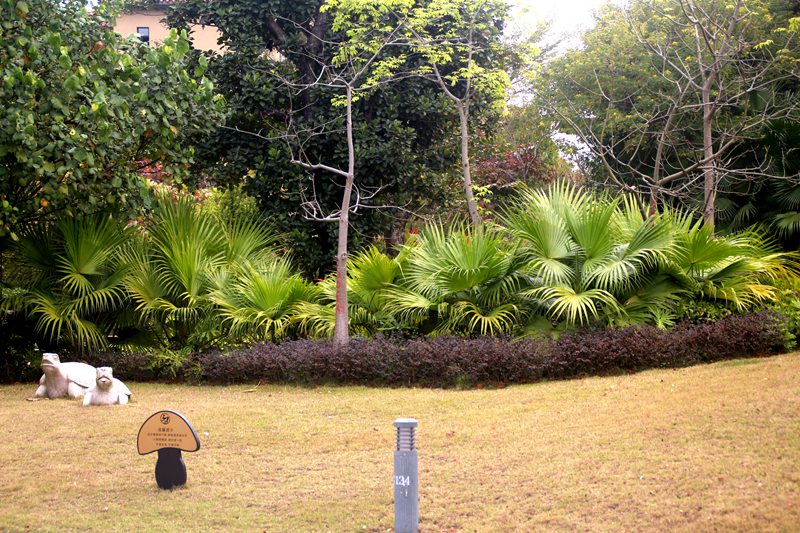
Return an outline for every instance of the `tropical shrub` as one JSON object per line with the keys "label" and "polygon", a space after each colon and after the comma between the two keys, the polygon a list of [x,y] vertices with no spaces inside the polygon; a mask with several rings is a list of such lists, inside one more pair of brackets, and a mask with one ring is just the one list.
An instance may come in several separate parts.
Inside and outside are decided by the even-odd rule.
{"label": "tropical shrub", "polygon": [[157,203],[152,220],[134,242],[126,256],[129,274],[125,279],[125,285],[141,317],[141,323],[157,339],[160,346],[180,350],[187,346],[193,349],[203,349],[216,345],[269,338],[276,339],[285,335],[299,301],[316,298],[314,291],[292,271],[289,261],[277,255],[276,238],[268,224],[261,219],[234,215],[225,218],[213,212],[205,212],[189,198],[180,198],[176,202],[162,197]]}
{"label": "tropical shrub", "polygon": [[668,214],[672,222],[672,230],[675,240],[674,252],[669,255],[665,268],[686,290],[690,297],[726,303],[740,310],[751,309],[774,298],[776,290],[774,284],[777,280],[797,278],[796,254],[783,252],[766,233],[756,227],[726,235],[715,235],[713,229],[701,221],[694,221],[687,215],[673,212]]}
{"label": "tropical shrub", "polygon": [[479,227],[455,226],[448,231],[441,225],[431,225],[408,244],[402,274],[395,288],[390,289],[386,295],[386,310],[402,323],[414,325],[420,333],[436,335],[450,333],[484,335],[497,335],[513,331],[525,303],[519,293],[529,286],[530,280],[523,272],[525,266],[524,257],[519,251],[519,247],[507,241],[501,233],[491,227]]}
{"label": "tropical shrub", "polygon": [[535,302],[538,312],[553,321],[576,325],[598,321],[606,324],[649,323],[666,325],[661,311],[678,298],[681,288],[661,270],[674,245],[669,219],[660,215],[646,216],[641,207],[634,199],[627,197],[594,196],[562,181],[545,191],[523,189],[518,200],[503,214],[501,223],[513,237],[521,240],[526,274],[534,279],[534,287],[523,293]]}
{"label": "tropical shrub", "polygon": [[[358,335],[373,335],[382,331],[390,331],[396,333],[409,327],[387,311],[387,303],[391,291],[397,283],[411,247],[402,247],[397,256],[392,257],[372,246],[348,259],[348,295],[349,327],[351,332]],[[324,279],[318,280],[319,301],[302,303],[298,307],[297,319],[303,332],[315,338],[327,338],[333,335],[335,323],[336,288],[336,274],[330,274]]]}
{"label": "tropical shrub", "polygon": [[[618,326],[647,323],[665,329],[682,320],[714,320],[736,313],[757,309],[775,296],[774,282],[795,277],[794,255],[780,252],[767,235],[753,228],[729,235],[716,235],[712,228],[684,213],[666,208],[660,213],[652,214],[633,197],[597,195],[562,182],[540,191],[522,187],[519,198],[502,213],[499,226],[473,227],[432,225],[410,239],[394,258],[372,247],[349,260],[349,301],[352,332],[368,336],[376,333],[441,335],[538,334],[589,325]],[[304,331],[315,337],[330,337],[334,324],[335,280],[330,276],[317,285],[324,297],[320,304],[302,305],[299,315]]]}
{"label": "tropical shrub", "polygon": [[207,297],[211,287],[210,271],[222,265],[223,236],[221,230],[211,217],[201,217],[197,208],[184,198],[174,203],[163,198],[159,201],[152,221],[138,236],[125,258],[130,273],[125,280],[125,285],[141,318],[141,324],[165,346],[182,346],[189,343],[202,347],[223,333],[212,315],[212,307]]}
{"label": "tropical shrub", "polygon": [[130,236],[130,230],[125,228],[124,224],[108,216],[97,215],[83,218],[64,217],[54,225],[40,225],[25,232],[15,247],[16,256],[28,273],[28,279],[23,285],[25,292],[18,299],[27,315],[34,320],[36,330],[53,346],[65,346],[77,353],[107,347],[109,335],[114,334],[117,318],[126,300],[124,281],[127,271],[121,260],[121,255]]}
{"label": "tropical shrub", "polygon": [[[511,235],[521,240],[521,251],[525,257],[524,273],[532,279],[532,287],[521,293],[535,303],[534,309],[551,321],[568,325],[648,323],[662,328],[671,326],[692,302],[718,302],[737,311],[754,309],[774,296],[773,280],[796,276],[792,254],[782,253],[765,234],[755,229],[723,236],[715,235],[713,228],[681,212],[665,209],[662,213],[650,214],[632,197],[612,197],[591,194],[566,183],[558,183],[545,192],[523,189],[519,200],[503,214],[502,223]],[[527,329],[537,326],[536,313],[532,313]]]}
{"label": "tropical shrub", "polygon": [[295,272],[289,260],[284,257],[275,257],[267,260],[261,260],[257,264],[231,265],[229,274],[233,277],[219,284],[210,294],[210,300],[217,306],[218,312],[230,329],[229,336],[249,341],[266,340],[277,340],[285,336],[296,323],[303,306],[310,306],[319,296],[319,291],[303,280],[299,274]]}
{"label": "tropical shrub", "polygon": [[[522,190],[519,200],[504,211],[500,226],[432,225],[409,238],[393,257],[373,246],[349,258],[348,281],[351,332],[360,335],[388,334],[409,338],[419,335],[530,335],[544,331],[645,324],[668,328],[681,321],[703,323],[760,308],[782,297],[778,310],[790,318],[797,313],[786,291],[798,282],[793,254],[780,252],[765,234],[755,229],[721,236],[687,215],[669,209],[649,215],[633,198],[598,196],[561,182],[544,191]],[[224,202],[210,201],[208,205],[188,197],[160,195],[150,219],[128,229],[108,217],[65,218],[58,223],[30,231],[16,247],[15,277],[28,279],[23,289],[0,303],[7,310],[25,310],[42,336],[80,353],[114,347],[148,352],[153,369],[163,374],[177,373],[192,352],[266,340],[277,341],[305,336],[328,338],[334,329],[336,283],[333,275],[313,285],[302,279],[280,247],[269,225],[223,194]],[[787,343],[795,333],[792,325],[784,330]]]}

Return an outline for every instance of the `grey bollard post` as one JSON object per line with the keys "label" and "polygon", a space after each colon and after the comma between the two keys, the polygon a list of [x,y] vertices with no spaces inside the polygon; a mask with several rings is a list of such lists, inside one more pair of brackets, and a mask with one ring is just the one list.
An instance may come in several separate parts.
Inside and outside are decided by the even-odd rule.
{"label": "grey bollard post", "polygon": [[418,453],[416,449],[415,435],[418,424],[417,420],[412,418],[401,418],[394,421],[397,433],[397,444],[394,456],[394,494],[395,516],[395,533],[417,533],[419,529],[418,471]]}

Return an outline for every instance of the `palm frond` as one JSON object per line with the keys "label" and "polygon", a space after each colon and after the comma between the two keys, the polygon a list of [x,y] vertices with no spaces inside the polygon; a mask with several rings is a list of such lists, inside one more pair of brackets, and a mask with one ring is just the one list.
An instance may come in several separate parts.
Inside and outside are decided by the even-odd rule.
{"label": "palm frond", "polygon": [[779,236],[783,238],[790,237],[799,233],[800,233],[800,212],[795,211],[791,211],[778,214],[772,217],[770,225],[776,233]]}
{"label": "palm frond", "polygon": [[783,207],[788,210],[797,210],[800,206],[800,186],[790,181],[779,180],[776,184],[776,197]]}
{"label": "palm frond", "polygon": [[604,308],[607,313],[614,315],[625,313],[613,295],[601,289],[591,289],[580,292],[576,292],[572,287],[555,286],[553,287],[543,287],[530,291],[531,296],[543,299],[548,307],[550,315],[557,320],[564,320],[572,324],[588,324],[592,318],[597,319],[600,315],[600,308]]}
{"label": "palm frond", "polygon": [[518,311],[517,305],[511,304],[504,304],[484,310],[471,302],[461,301],[453,305],[449,319],[451,330],[461,327],[470,332],[476,332],[482,335],[498,335],[509,332],[513,329]]}

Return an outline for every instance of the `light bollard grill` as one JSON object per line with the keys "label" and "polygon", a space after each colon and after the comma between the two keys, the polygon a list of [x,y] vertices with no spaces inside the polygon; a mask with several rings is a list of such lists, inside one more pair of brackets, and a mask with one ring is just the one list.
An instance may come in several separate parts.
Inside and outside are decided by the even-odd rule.
{"label": "light bollard grill", "polygon": [[394,456],[394,493],[395,515],[395,533],[417,533],[419,528],[418,472],[418,454],[416,448],[416,430],[418,423],[416,419],[410,418],[401,418],[393,421],[397,432],[396,450]]}

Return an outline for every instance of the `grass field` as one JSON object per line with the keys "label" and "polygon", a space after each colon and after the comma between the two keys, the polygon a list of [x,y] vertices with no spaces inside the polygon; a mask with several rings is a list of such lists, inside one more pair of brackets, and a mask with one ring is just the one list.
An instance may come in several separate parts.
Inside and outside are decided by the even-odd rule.
{"label": "grass field", "polygon": [[[419,418],[421,531],[800,531],[800,356],[790,355],[765,359],[734,361],[677,370],[648,371],[637,375],[547,383],[494,390],[453,391],[410,389],[247,387],[206,387],[129,383],[134,395],[131,405],[82,408],[78,400],[24,401],[36,389],[33,384],[0,387],[0,531],[390,531],[393,525],[392,488],[393,419],[405,415]],[[189,483],[171,492],[158,489],[153,478],[156,455],[138,456],[135,442],[139,427],[151,413],[168,408],[184,414],[200,435],[201,450],[185,456]]]}

